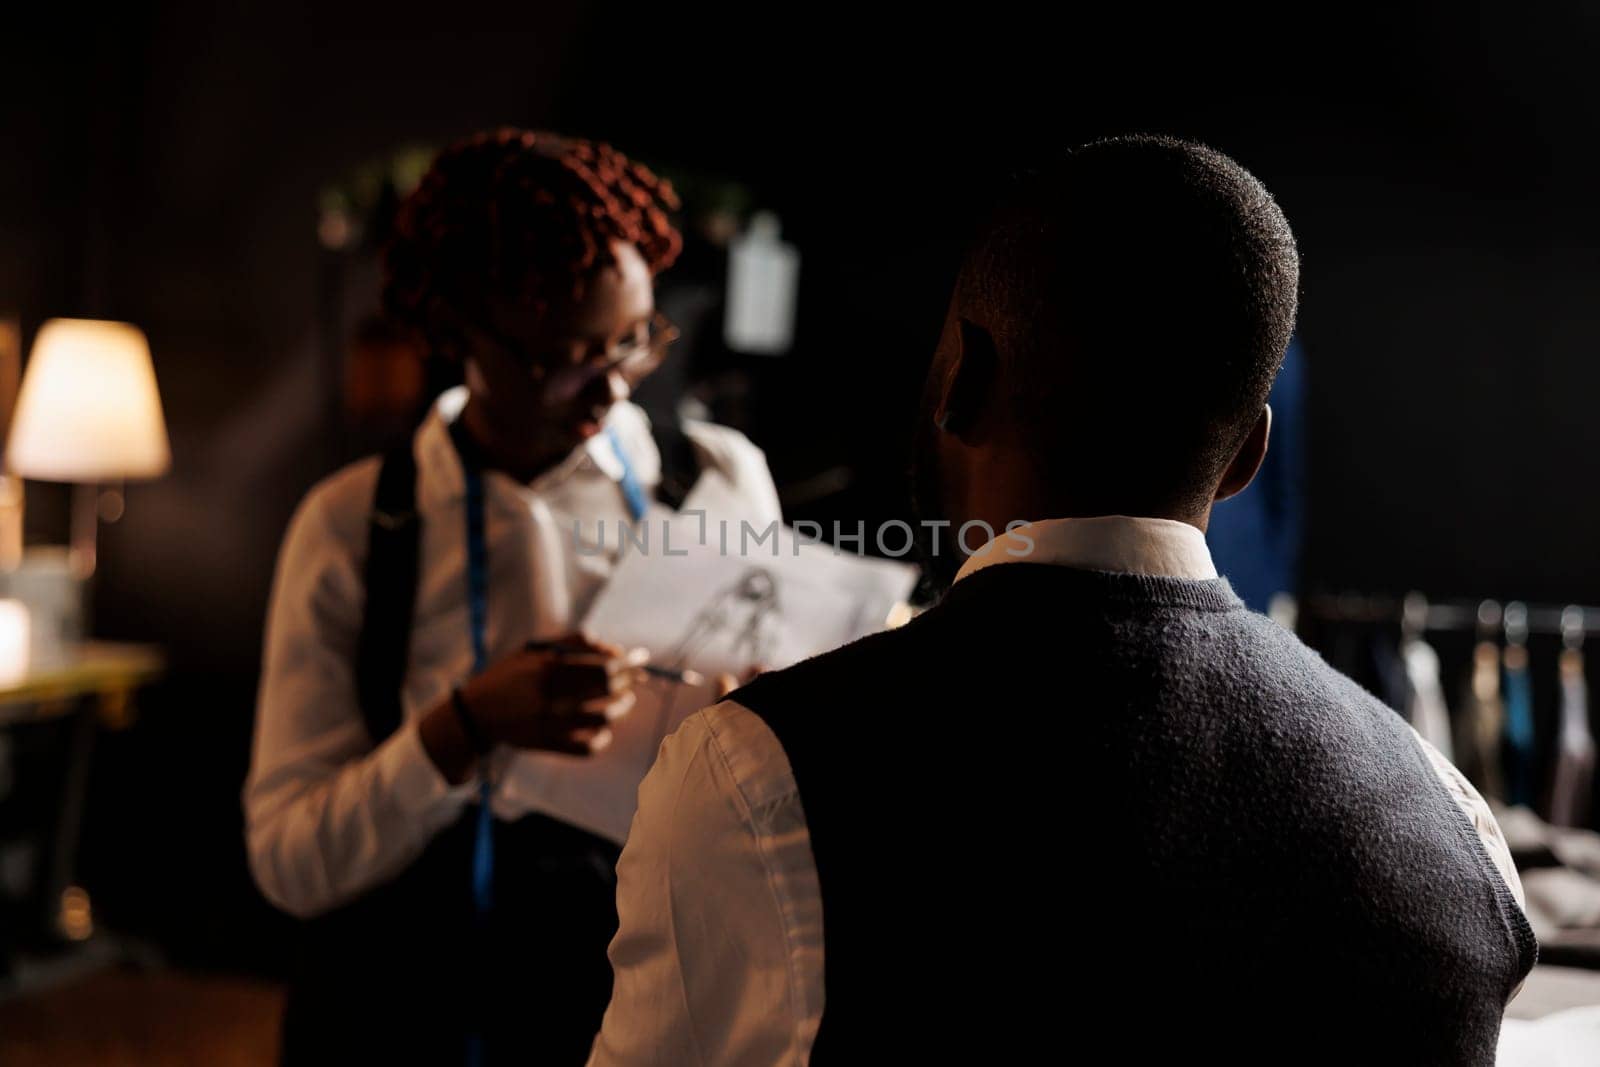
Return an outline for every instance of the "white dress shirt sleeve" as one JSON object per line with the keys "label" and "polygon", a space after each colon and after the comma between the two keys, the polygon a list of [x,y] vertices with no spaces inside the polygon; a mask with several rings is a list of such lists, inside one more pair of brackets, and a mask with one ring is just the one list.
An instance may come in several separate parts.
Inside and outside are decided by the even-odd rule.
{"label": "white dress shirt sleeve", "polygon": [[[1490,862],[1501,876],[1518,905],[1526,911],[1525,893],[1507,842],[1488,803],[1459,770],[1433,745],[1418,732],[1412,731],[1433,771],[1470,824],[1478,837]],[[1513,989],[1508,1000],[1515,999],[1525,986],[1526,978]]]}
{"label": "white dress shirt sleeve", "polygon": [[1474,829],[1488,857],[1519,905],[1526,909],[1525,894],[1507,842],[1488,803],[1459,770],[1433,745],[1414,730],[1414,734],[1433,771]]}
{"label": "white dress shirt sleeve", "polygon": [[335,534],[326,515],[327,484],[310,494],[292,520],[281,551],[270,604],[251,767],[244,791],[247,853],[253,876],[266,898],[285,911],[303,918],[327,911],[401,871],[440,829],[457,818],[471,787],[449,787],[423,749],[413,720],[373,750],[355,698],[354,659],[364,597],[355,551]]}
{"label": "white dress shirt sleeve", "polygon": [[613,996],[591,1056],[590,1065],[796,1065],[805,1063],[822,1013],[822,922],[820,893],[802,809],[786,755],[766,725],[747,709],[725,702],[689,718],[661,747],[659,758],[639,789],[639,807],[618,867],[619,931],[609,950],[614,972]]}

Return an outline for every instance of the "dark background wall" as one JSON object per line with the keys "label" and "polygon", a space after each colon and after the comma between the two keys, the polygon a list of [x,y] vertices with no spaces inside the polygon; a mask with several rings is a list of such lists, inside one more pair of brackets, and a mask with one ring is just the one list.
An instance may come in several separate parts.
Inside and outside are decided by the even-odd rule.
{"label": "dark background wall", "polygon": [[[858,13],[700,15],[551,4],[514,18],[465,6],[389,5],[336,13],[308,4],[217,7],[181,2],[45,15],[9,36],[0,101],[0,306],[32,329],[51,314],[129,318],[149,332],[173,440],[173,473],[130,494],[127,518],[105,531],[96,629],[165,644],[174,664],[169,680],[147,697],[140,727],[104,745],[84,858],[110,916],[208,962],[270,962],[277,927],[244,881],[237,796],[245,765],[262,616],[277,541],[295,501],[336,459],[335,369],[319,358],[318,316],[329,276],[313,230],[319,188],[406,141],[436,142],[503,121],[608,138],[642,159],[739,177],[778,213],[805,256],[797,353],[761,371],[753,431],[784,482],[839,462],[857,468],[840,519],[901,514],[904,428],[935,334],[965,227],[1009,168],[1094,136],[1140,129],[1199,137],[1238,157],[1275,191],[1296,228],[1304,255],[1302,337],[1310,358],[1311,490],[1307,576],[1311,587],[1600,602],[1600,498],[1590,492],[1600,344],[1600,214],[1600,86],[1591,75],[1600,19],[1593,5],[1398,5],[1378,15],[1241,10],[1178,18],[1144,10],[1124,22],[1062,9],[1046,14],[951,9],[866,25]],[[46,489],[34,488],[35,532],[59,514]]]}

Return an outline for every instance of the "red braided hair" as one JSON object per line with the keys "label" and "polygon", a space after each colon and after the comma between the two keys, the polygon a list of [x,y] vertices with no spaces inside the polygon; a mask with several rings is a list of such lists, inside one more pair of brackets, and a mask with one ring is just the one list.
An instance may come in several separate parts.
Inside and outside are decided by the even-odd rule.
{"label": "red braided hair", "polygon": [[443,150],[400,209],[392,239],[385,251],[384,307],[392,319],[419,332],[435,350],[450,352],[460,340],[462,326],[484,322],[489,297],[532,300],[541,309],[556,301],[581,299],[587,282],[598,270],[616,265],[610,247],[614,240],[635,245],[654,274],[670,267],[681,249],[681,238],[668,217],[680,204],[670,184],[608,145],[513,128],[478,133]]}

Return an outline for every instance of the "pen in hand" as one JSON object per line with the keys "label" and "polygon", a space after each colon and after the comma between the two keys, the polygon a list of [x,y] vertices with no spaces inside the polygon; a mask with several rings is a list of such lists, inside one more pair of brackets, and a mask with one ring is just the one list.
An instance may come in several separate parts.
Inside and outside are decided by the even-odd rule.
{"label": "pen in hand", "polygon": [[[683,685],[699,686],[704,684],[704,677],[698,672],[691,669],[677,670],[647,663],[648,651],[642,648],[636,648],[626,655],[629,665],[643,671],[649,676]],[[549,651],[560,652],[567,647],[558,641],[532,640],[523,645],[526,651]]]}

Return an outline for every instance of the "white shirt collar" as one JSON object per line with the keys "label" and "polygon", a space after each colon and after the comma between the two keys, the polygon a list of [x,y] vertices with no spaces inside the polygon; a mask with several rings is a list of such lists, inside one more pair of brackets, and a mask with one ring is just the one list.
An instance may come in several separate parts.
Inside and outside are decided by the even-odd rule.
{"label": "white shirt collar", "polygon": [[[433,490],[429,495],[434,503],[446,503],[463,495],[465,491],[465,479],[460,460],[449,435],[449,427],[462,412],[469,397],[468,387],[461,385],[441,393],[415,435],[414,450],[423,473],[422,482]],[[623,466],[609,434],[600,433],[580,444],[565,458],[526,486],[513,482],[508,483],[535,493],[550,489],[590,462],[613,481],[622,479]],[[609,429],[619,408],[625,405],[614,405],[604,422]]]}
{"label": "white shirt collar", "polygon": [[1153,576],[1201,580],[1218,576],[1203,533],[1197,527],[1175,520],[1114,515],[1037,521],[997,535],[969,557],[956,576],[956,582],[984,568],[1009,562],[1029,562]]}

